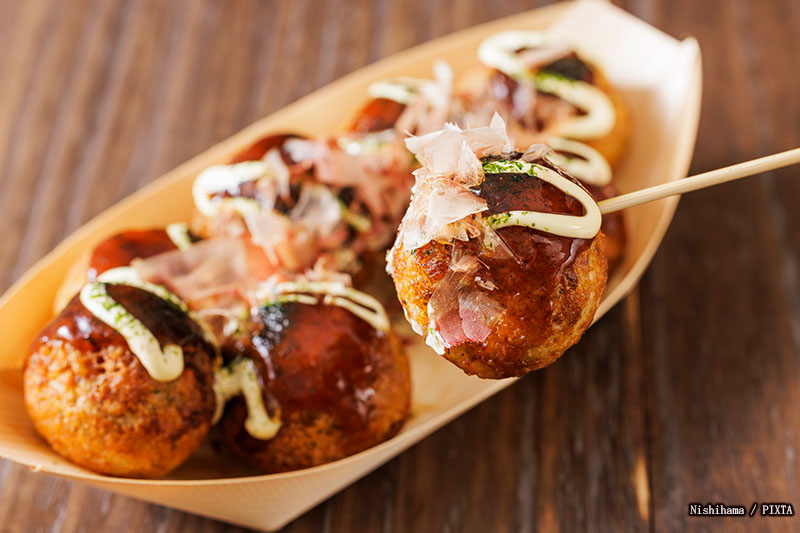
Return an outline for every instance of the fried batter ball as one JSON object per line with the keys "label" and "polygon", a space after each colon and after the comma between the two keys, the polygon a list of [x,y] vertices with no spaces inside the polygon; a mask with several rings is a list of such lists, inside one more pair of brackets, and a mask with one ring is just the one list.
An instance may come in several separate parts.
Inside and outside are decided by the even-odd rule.
{"label": "fried batter ball", "polygon": [[256,363],[270,412],[279,414],[281,425],[277,435],[267,441],[254,438],[243,428],[248,409],[241,396],[229,402],[219,426],[221,437],[237,454],[267,473],[296,470],[326,463],[357,453],[392,437],[399,431],[408,415],[410,407],[409,363],[398,338],[392,333],[383,333],[341,306],[286,303],[265,307],[262,311],[263,328],[252,338],[250,355]]}
{"label": "fried batter ball", "polygon": [[148,478],[162,476],[182,463],[202,442],[210,427],[215,405],[213,386],[214,348],[204,340],[202,330],[191,318],[176,307],[155,295],[134,286],[106,284],[107,293],[147,327],[162,345],[176,344],[183,349],[184,370],[176,380],[166,382],[154,380],[130,348],[122,335],[90,313],[76,296],[35,341],[24,367],[24,392],[26,407],[38,433],[61,455],[84,468],[106,475]]}
{"label": "fried batter ball", "polygon": [[[247,233],[247,228],[241,214],[233,209],[220,211],[212,216],[195,208],[190,225],[193,233],[197,235],[210,238],[228,235],[241,235]],[[272,134],[258,140],[234,156],[229,163],[233,164],[261,160],[270,150],[277,149],[280,157],[289,169],[295,169],[298,163],[286,149],[285,144],[292,139],[305,139],[305,137],[294,134]],[[222,192],[215,192],[214,196],[221,198],[237,197],[257,201],[260,195],[256,181],[246,181],[229,190]],[[296,182],[290,184],[289,195],[290,204],[285,203],[288,198],[278,197],[275,202],[274,209],[278,212],[285,214],[294,202],[298,201],[301,190],[300,182],[304,180],[306,176],[296,177]],[[303,169],[298,173],[303,174]]]}
{"label": "fried batter ball", "polygon": [[[405,250],[399,240],[392,251],[390,266],[400,302],[415,329],[428,333],[431,304],[437,290],[449,292],[454,308],[438,310],[437,325],[442,336],[451,341],[443,356],[470,374],[493,379],[520,376],[553,363],[564,351],[577,342],[591,322],[598,307],[607,282],[607,263],[602,232],[592,239],[572,239],[520,226],[508,226],[496,232],[511,254],[492,253],[476,239],[458,240],[448,243],[433,241],[415,250]],[[515,210],[581,215],[583,208],[579,202],[548,183],[523,173],[488,173],[477,194],[487,201],[489,209],[485,216]],[[493,304],[470,312],[476,315],[499,315],[484,341],[476,342],[463,337],[462,327],[468,326],[463,304],[459,307],[459,292],[464,292],[464,283],[477,283]],[[474,270],[462,279],[452,266],[460,256],[476,258]],[[565,174],[544,160],[538,160],[539,164]]]}
{"label": "fried batter ball", "polygon": [[144,258],[177,249],[166,230],[162,228],[125,230],[106,239],[98,244],[91,253],[84,254],[73,264],[61,284],[54,298],[54,314],[60,312],[87,281],[94,281],[102,273],[113,268],[128,266],[134,259]]}
{"label": "fried batter ball", "polygon": [[368,101],[366,105],[358,111],[350,126],[349,131],[362,134],[373,133],[389,129],[394,127],[398,119],[406,108],[405,104],[385,98],[375,98]]}
{"label": "fried batter ball", "polygon": [[149,257],[177,249],[167,231],[161,228],[138,230],[127,230],[114,235],[103,241],[95,247],[91,255],[86,277],[90,281],[94,281],[102,273],[113,268],[128,266],[135,259]]}
{"label": "fried batter ball", "polygon": [[386,248],[392,239],[406,206],[412,183],[411,160],[401,141],[393,135],[347,135],[314,139],[285,134],[264,137],[234,158],[232,164],[213,167],[198,175],[193,188],[196,209],[192,222],[193,233],[206,237],[246,237],[266,250],[270,263],[288,272],[298,272],[317,267],[354,274],[361,268],[364,255]]}
{"label": "fried batter ball", "polygon": [[[517,147],[524,150],[533,143],[545,142],[548,137],[563,135],[559,129],[559,123],[574,113],[571,105],[557,97],[520,84],[517,80],[497,70],[479,64],[472,67],[461,75],[455,88],[454,103],[459,109],[454,113],[466,117],[465,121],[474,124],[486,122],[496,110],[506,119],[510,136],[514,139]],[[583,61],[574,53],[541,68],[542,71],[566,78],[591,84],[603,91],[612,103],[616,117],[613,129],[601,137],[579,139],[598,151],[613,167],[619,162],[626,149],[630,132],[630,119],[628,110],[618,90],[609,83],[600,69]],[[520,94],[529,91],[525,98]]]}

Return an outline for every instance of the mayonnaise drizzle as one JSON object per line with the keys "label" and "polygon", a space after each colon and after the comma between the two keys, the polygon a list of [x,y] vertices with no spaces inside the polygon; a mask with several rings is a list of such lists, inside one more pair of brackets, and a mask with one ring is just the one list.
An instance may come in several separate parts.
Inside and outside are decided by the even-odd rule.
{"label": "mayonnaise drizzle", "polygon": [[398,139],[398,133],[392,128],[372,133],[368,133],[357,137],[347,136],[342,136],[337,139],[338,146],[344,151],[350,155],[356,156],[375,152],[385,145]]}
{"label": "mayonnaise drizzle", "polygon": [[608,96],[600,89],[586,82],[570,79],[560,75],[546,72],[538,72],[533,79],[538,90],[555,95],[586,113],[582,115],[572,116],[559,123],[557,128],[559,135],[581,139],[587,139],[599,137],[609,134],[614,127],[616,120],[616,112],[613,104]]}
{"label": "mayonnaise drizzle", "polygon": [[607,185],[611,182],[612,176],[611,167],[603,156],[597,151],[588,145],[575,141],[558,137],[547,139],[545,144],[557,151],[563,151],[580,157],[567,156],[557,152],[550,152],[544,155],[545,159],[562,168],[581,182],[597,186]]}
{"label": "mayonnaise drizzle", "polygon": [[[177,296],[162,286],[142,281],[133,267],[120,267],[106,271],[100,275],[96,283],[87,285],[81,292],[81,301],[92,314],[122,334],[130,348],[153,378],[160,381],[172,381],[181,375],[184,365],[183,352],[179,346],[167,345],[162,349],[152,332],[106,293],[105,286],[109,283],[130,285],[146,290],[171,303],[189,315],[203,330],[205,339],[216,347],[216,342],[206,323]],[[256,375],[257,369],[250,359],[237,359],[231,365],[215,370],[214,385],[216,405],[213,423],[217,422],[222,414],[225,402],[236,395],[243,394],[247,407],[248,415],[244,427],[251,436],[261,439],[271,439],[280,428],[280,419],[269,417],[263,402],[261,387]],[[84,301],[84,289],[87,293]],[[90,285],[97,285],[89,290]],[[171,365],[166,370],[164,365]]]}
{"label": "mayonnaise drizzle", "polygon": [[204,170],[196,179],[193,185],[192,192],[195,205],[200,212],[209,217],[217,215],[223,210],[227,208],[237,211],[243,215],[260,212],[261,207],[260,203],[254,199],[239,197],[215,197],[214,195],[227,192],[232,193],[242,184],[251,181],[274,176],[273,164],[265,160],[255,160],[226,165],[214,165]]}
{"label": "mayonnaise drizzle", "polygon": [[549,183],[577,200],[583,205],[585,212],[582,216],[567,215],[529,211],[511,211],[487,216],[486,220],[492,228],[497,229],[510,226],[522,226],[569,238],[594,238],[599,232],[602,220],[601,214],[596,202],[581,186],[573,182],[551,169],[537,164],[523,161],[515,161],[515,172],[527,173]]}
{"label": "mayonnaise drizzle", "polygon": [[152,293],[161,298],[173,304],[184,312],[188,314],[190,311],[187,305],[176,295],[164,287],[153,283],[142,281],[133,267],[117,267],[106,271],[98,276],[98,281],[106,283],[119,284],[123,284],[137,287]]}
{"label": "mayonnaise drizzle", "polygon": [[167,235],[176,247],[181,250],[184,250],[192,246],[192,242],[187,224],[182,222],[167,224],[166,231]]}
{"label": "mayonnaise drizzle", "polygon": [[522,83],[531,83],[541,92],[552,94],[582,110],[586,114],[570,117],[560,122],[557,128],[559,135],[580,139],[601,137],[610,133],[616,123],[616,112],[613,104],[605,92],[591,84],[544,71],[532,74],[521,55],[517,53],[520,49],[550,47],[554,50],[553,60],[558,59],[558,53],[563,55],[564,47],[553,45],[545,33],[533,31],[510,31],[493,35],[482,42],[478,50],[479,59],[484,65],[498,70]]}
{"label": "mayonnaise drizzle", "polygon": [[529,70],[523,58],[516,51],[525,48],[535,49],[548,46],[548,37],[546,33],[536,31],[512,30],[493,35],[483,41],[479,46],[477,53],[480,62],[487,66],[498,70],[513,78],[523,77]]}
{"label": "mayonnaise drizzle", "polygon": [[[279,302],[295,302],[313,305],[319,304],[339,306],[349,311],[366,322],[379,331],[388,332],[390,328],[389,319],[381,303],[372,296],[347,286],[343,282],[325,281],[289,281],[263,287],[263,292],[261,296],[267,303]],[[322,295],[321,299],[315,295]]]}
{"label": "mayonnaise drizzle", "polygon": [[204,339],[216,349],[218,348],[216,338],[203,318],[197,313],[189,308],[187,304],[178,296],[170,291],[164,286],[144,281],[139,276],[134,267],[117,267],[104,272],[98,276],[98,281],[105,283],[122,284],[136,287],[147,291],[155,295],[177,307],[199,325],[203,333]]}
{"label": "mayonnaise drizzle", "polygon": [[126,341],[131,351],[140,361],[151,377],[158,381],[166,382],[175,380],[182,374],[184,367],[183,351],[179,345],[169,344],[162,347],[151,331],[122,305],[118,303],[107,293],[107,283],[100,281],[89,283],[83,287],[80,293],[80,301],[89,312],[121,334]]}
{"label": "mayonnaise drizzle", "polygon": [[225,403],[230,399],[240,394],[244,397],[248,414],[244,424],[245,429],[252,437],[262,440],[272,439],[278,432],[281,426],[281,421],[279,416],[270,417],[264,404],[262,389],[257,374],[258,370],[252,359],[238,358],[227,366],[215,371],[214,391],[216,396],[216,409],[212,423],[218,422],[223,413]]}
{"label": "mayonnaise drizzle", "polygon": [[430,83],[430,80],[421,79],[409,77],[398,77],[385,80],[377,81],[370,85],[367,92],[370,97],[388,99],[403,104],[408,105],[413,102],[417,94],[425,84]]}

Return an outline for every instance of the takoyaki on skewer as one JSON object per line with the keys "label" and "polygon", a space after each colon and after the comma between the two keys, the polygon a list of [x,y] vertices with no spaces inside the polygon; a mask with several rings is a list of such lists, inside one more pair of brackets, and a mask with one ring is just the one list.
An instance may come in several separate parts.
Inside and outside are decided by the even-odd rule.
{"label": "takoyaki on skewer", "polygon": [[550,364],[576,342],[591,322],[606,286],[607,270],[599,208],[589,193],[574,179],[547,159],[545,147],[537,147],[525,154],[514,152],[501,119],[495,116],[490,127],[462,131],[452,125],[437,133],[407,139],[407,144],[425,166],[418,172],[414,195],[390,254],[388,266],[408,320],[435,350],[469,373],[488,378],[515,377]]}
{"label": "takoyaki on skewer", "polygon": [[607,81],[598,67],[590,63],[571,47],[555,40],[546,33],[535,31],[508,31],[491,36],[479,46],[478,53],[480,64],[463,74],[456,83],[453,101],[460,124],[476,126],[487,124],[493,113],[497,111],[507,122],[510,136],[514,138],[518,149],[524,149],[532,143],[543,142],[550,137],[556,136],[578,140],[591,146],[601,153],[612,166],[619,160],[625,149],[629,132],[628,112],[618,93]]}

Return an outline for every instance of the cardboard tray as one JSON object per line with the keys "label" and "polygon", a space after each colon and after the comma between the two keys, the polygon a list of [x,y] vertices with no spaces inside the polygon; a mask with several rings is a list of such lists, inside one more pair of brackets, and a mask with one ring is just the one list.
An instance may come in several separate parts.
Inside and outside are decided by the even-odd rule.
{"label": "cardboard tray", "polygon": [[[0,323],[5,339],[0,348],[0,455],[37,470],[155,503],[241,525],[267,530],[276,529],[393,457],[491,395],[510,385],[514,380],[486,381],[468,376],[433,353],[420,340],[410,348],[413,383],[413,414],[399,436],[361,453],[320,467],[273,475],[250,475],[215,458],[209,450],[201,450],[167,479],[141,480],[107,477],[91,473],[60,458],[35,433],[24,409],[20,369],[35,334],[52,318],[52,297],[75,260],[104,238],[125,228],[157,226],[189,218],[192,207],[190,190],[193,179],[205,167],[226,160],[267,133],[289,131],[320,135],[340,130],[364,102],[367,86],[375,80],[398,75],[430,77],[435,60],[446,59],[457,74],[476,62],[475,50],[482,39],[498,31],[522,28],[549,29],[571,41],[603,68],[610,81],[620,89],[632,115],[632,135],[628,153],[614,178],[623,193],[685,176],[692,156],[698,122],[701,93],[700,53],[695,39],[675,40],[606,2],[587,1],[558,4],[488,23],[426,43],[361,69],[267,117],[184,164],[109,209],[79,229],[26,273],[0,300]],[[611,280],[596,318],[604,314],[634,287],[659,245],[679,200],[672,198],[628,210],[629,241],[623,263]]]}

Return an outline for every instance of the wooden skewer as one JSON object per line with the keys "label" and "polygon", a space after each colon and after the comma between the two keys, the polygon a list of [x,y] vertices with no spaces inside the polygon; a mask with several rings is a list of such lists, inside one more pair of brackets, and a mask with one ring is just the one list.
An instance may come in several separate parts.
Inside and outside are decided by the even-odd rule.
{"label": "wooden skewer", "polygon": [[800,148],[794,149],[730,166],[674,181],[651,187],[598,202],[599,207],[602,214],[607,214],[648,202],[671,196],[685,193],[749,176],[770,170],[800,163]]}

